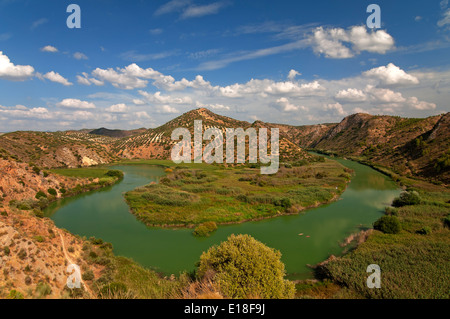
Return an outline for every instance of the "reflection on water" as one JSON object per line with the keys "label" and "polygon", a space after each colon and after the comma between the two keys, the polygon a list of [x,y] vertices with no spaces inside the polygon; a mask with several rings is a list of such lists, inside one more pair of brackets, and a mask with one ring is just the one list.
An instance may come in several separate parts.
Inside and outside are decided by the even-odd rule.
{"label": "reflection on water", "polygon": [[169,274],[193,269],[202,252],[226,239],[231,234],[247,233],[266,244],[281,251],[282,259],[291,278],[304,278],[310,276],[310,269],[305,265],[318,263],[333,254],[339,254],[343,251],[339,244],[345,237],[363,227],[371,227],[372,223],[382,215],[383,208],[391,203],[392,199],[401,192],[389,178],[366,166],[346,160],[337,160],[342,164],[354,170],[355,174],[347,189],[338,201],[306,212],[300,215],[285,216],[254,222],[222,226],[208,238],[197,238],[191,235],[191,229],[171,229],[149,228],[135,219],[124,200],[123,193],[153,181],[157,182],[164,173],[162,168],[143,165],[131,165],[115,166],[111,168],[122,170],[125,174],[123,181],[111,187],[60,201],[51,205],[46,212],[54,221],[57,226],[65,228],[73,233],[88,237],[93,236],[101,238],[113,244],[115,253],[132,258],[141,264]]}

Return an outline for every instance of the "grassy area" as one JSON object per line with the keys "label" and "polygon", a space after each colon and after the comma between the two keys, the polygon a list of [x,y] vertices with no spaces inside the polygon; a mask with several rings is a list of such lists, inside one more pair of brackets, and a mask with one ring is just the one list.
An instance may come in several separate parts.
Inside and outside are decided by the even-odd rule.
{"label": "grassy area", "polygon": [[191,226],[211,221],[219,224],[239,222],[264,218],[282,214],[297,213],[309,207],[313,207],[332,200],[343,191],[350,177],[348,169],[334,161],[328,160],[321,162],[316,162],[296,167],[289,164],[281,167],[275,175],[261,175],[259,168],[252,168],[248,166],[228,167],[200,164],[180,165],[167,169],[168,175],[160,180],[160,184],[152,184],[138,188],[125,194],[126,199],[136,217],[147,225],[166,226]]}
{"label": "grassy area", "polygon": [[50,172],[61,175],[69,177],[91,178],[98,178],[105,177],[107,172],[110,170],[106,168],[91,167],[87,167],[89,168],[67,168],[51,169]]}
{"label": "grassy area", "polygon": [[[401,230],[398,234],[387,234],[377,231],[355,250],[347,255],[329,262],[323,270],[326,276],[334,282],[340,284],[352,296],[357,296],[367,298],[450,298],[450,269],[449,265],[450,255],[450,229],[445,226],[444,219],[449,215],[450,201],[450,192],[445,188],[419,181],[401,179],[408,184],[413,186],[408,189],[417,191],[420,197],[420,202],[414,205],[407,205],[394,209],[387,209],[388,213],[397,217],[400,222]],[[366,285],[367,274],[366,267],[370,264],[378,264],[381,269],[381,289],[368,289]]]}

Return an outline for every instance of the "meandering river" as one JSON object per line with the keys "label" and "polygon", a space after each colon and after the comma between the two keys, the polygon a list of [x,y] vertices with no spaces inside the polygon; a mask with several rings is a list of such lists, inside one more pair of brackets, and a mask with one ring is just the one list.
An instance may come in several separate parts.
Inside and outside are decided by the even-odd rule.
{"label": "meandering river", "polygon": [[59,228],[64,228],[75,234],[88,237],[95,236],[113,244],[115,254],[128,257],[145,266],[168,275],[193,270],[202,252],[210,247],[223,241],[231,234],[249,234],[270,247],[280,250],[290,279],[302,279],[312,277],[311,270],[306,264],[316,264],[328,258],[331,254],[338,255],[342,253],[344,248],[339,245],[347,236],[365,227],[370,227],[374,221],[383,215],[383,209],[401,192],[392,180],[371,168],[349,160],[337,159],[343,165],[354,170],[355,173],[347,188],[338,201],[307,211],[303,214],[284,216],[258,221],[239,224],[222,226],[208,238],[197,238],[192,235],[192,229],[165,229],[146,226],[135,218],[129,211],[128,205],[124,201],[123,193],[151,182],[156,182],[165,174],[162,168],[148,165],[120,165],[110,167],[124,171],[124,178],[120,183],[104,189],[61,200],[50,205],[45,212]]}

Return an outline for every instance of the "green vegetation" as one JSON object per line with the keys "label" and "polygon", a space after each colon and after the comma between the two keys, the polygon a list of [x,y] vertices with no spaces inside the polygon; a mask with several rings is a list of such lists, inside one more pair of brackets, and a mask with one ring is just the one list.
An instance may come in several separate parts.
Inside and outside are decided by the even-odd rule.
{"label": "green vegetation", "polygon": [[[394,201],[403,205],[395,209],[396,216],[384,216],[383,220],[390,218],[397,218],[402,230],[395,234],[376,232],[349,254],[331,261],[320,272],[328,278],[342,286],[341,294],[355,298],[442,298],[446,299],[450,298],[449,281],[445,278],[450,278],[450,269],[447,264],[450,259],[450,229],[446,225],[445,220],[449,218],[449,208],[450,192],[445,189],[419,181],[401,179],[410,185],[416,184]],[[368,264],[377,264],[381,267],[382,283],[380,289],[367,289],[365,284],[367,277],[365,270]]]}
{"label": "green vegetation", "polygon": [[[229,168],[217,165],[196,164],[173,167],[172,171],[167,176],[160,179],[160,183],[147,185],[126,193],[125,197],[133,213],[143,222],[148,225],[159,226],[186,226],[199,225],[206,222],[213,222],[217,224],[260,219],[285,214],[297,213],[309,207],[314,207],[332,200],[338,196],[344,189],[349,179],[348,173],[343,166],[334,161],[314,161],[304,166],[281,167],[277,173],[272,175],[261,175],[258,168],[251,168],[247,166],[240,166]],[[209,232],[205,227],[200,226],[194,234],[202,236]]]}
{"label": "green vegetation", "polygon": [[207,237],[209,236],[211,232],[215,231],[218,228],[216,223],[214,222],[205,222],[197,226],[193,232],[193,235],[199,237]]}
{"label": "green vegetation", "polygon": [[386,215],[387,216],[383,216],[379,219],[373,224],[374,229],[382,231],[383,233],[390,234],[396,234],[400,232],[401,228],[400,223],[397,217],[396,216],[392,216]]}
{"label": "green vegetation", "polygon": [[217,283],[222,293],[226,296],[233,298],[293,298],[295,290],[293,283],[284,279],[285,273],[284,264],[280,261],[281,256],[280,252],[266,246],[249,235],[232,235],[218,246],[213,247],[201,255],[198,271],[198,277],[212,276],[212,281]]}
{"label": "green vegetation", "polygon": [[8,299],[24,299],[24,297],[22,293],[14,289],[12,289],[9,294],[7,298]]}
{"label": "green vegetation", "polygon": [[49,188],[47,191],[50,195],[55,196],[57,195],[57,191],[53,188]]}
{"label": "green vegetation", "polygon": [[398,198],[394,199],[393,203],[391,204],[395,207],[401,207],[407,205],[416,205],[420,203],[421,199],[419,195],[416,191],[413,191],[409,192],[402,192]]}

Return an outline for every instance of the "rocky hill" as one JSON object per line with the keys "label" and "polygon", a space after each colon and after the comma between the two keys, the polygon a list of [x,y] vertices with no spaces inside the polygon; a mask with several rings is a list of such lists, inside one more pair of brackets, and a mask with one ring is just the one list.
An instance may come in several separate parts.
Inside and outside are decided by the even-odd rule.
{"label": "rocky hill", "polygon": [[303,126],[298,127],[292,126],[281,126],[292,138],[293,142],[305,148],[331,152],[341,156],[352,156],[385,166],[401,174],[430,177],[449,183],[450,134],[449,129],[450,113],[424,118],[403,118],[396,116],[376,116],[362,113],[358,113],[346,117],[340,123]]}
{"label": "rocky hill", "polygon": [[126,137],[139,134],[144,132],[148,129],[142,128],[131,130],[110,129],[109,129],[103,127],[101,128],[92,130],[87,133],[95,135],[106,136],[115,138],[119,138]]}

